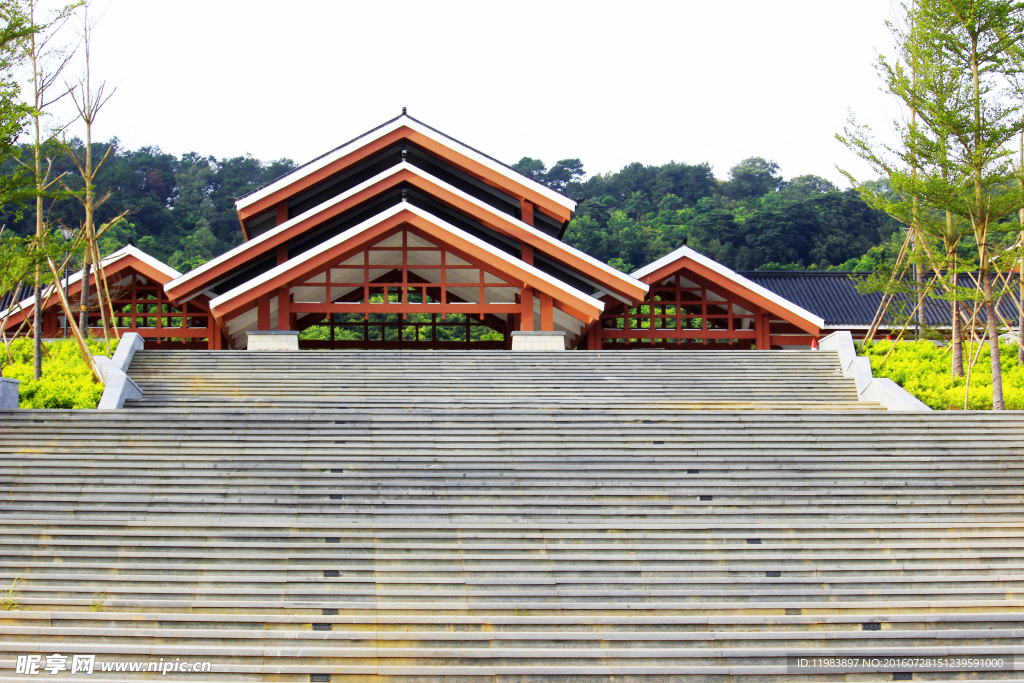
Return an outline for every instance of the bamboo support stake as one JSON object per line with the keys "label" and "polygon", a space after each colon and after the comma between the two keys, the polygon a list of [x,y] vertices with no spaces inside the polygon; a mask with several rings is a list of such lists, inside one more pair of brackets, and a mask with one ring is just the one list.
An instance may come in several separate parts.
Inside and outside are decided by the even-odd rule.
{"label": "bamboo support stake", "polygon": [[[896,345],[902,338],[914,317],[924,300],[924,297],[921,297],[902,328],[898,337],[893,343],[886,355],[881,362],[879,366],[881,369],[896,347]],[[929,291],[936,278],[939,278],[937,273],[925,289],[925,295]]]}
{"label": "bamboo support stake", "polygon": [[[867,333],[865,337],[862,341],[862,348],[872,341],[891,302],[895,298],[895,293],[885,292]],[[897,268],[903,260],[910,241],[909,231],[898,255],[896,263],[894,266],[893,274],[890,278],[887,289],[892,287],[893,282],[898,278],[895,274]],[[906,271],[906,263],[898,276],[901,281]]]}
{"label": "bamboo support stake", "polygon": [[[69,329],[71,329],[83,358],[94,377],[99,383],[103,384],[103,378],[89,350],[86,342],[77,323],[69,317],[68,319]],[[62,289],[58,286],[53,288],[57,293],[60,301],[66,313],[70,310],[70,306]],[[51,257],[47,256],[47,264],[56,282],[60,281],[57,269]]]}

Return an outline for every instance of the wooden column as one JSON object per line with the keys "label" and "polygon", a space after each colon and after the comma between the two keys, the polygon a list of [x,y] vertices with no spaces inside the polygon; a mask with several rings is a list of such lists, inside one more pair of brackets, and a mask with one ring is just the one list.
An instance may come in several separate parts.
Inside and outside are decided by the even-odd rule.
{"label": "wooden column", "polygon": [[290,330],[290,289],[286,286],[278,289],[277,297],[278,301],[278,313],[277,330]]}
{"label": "wooden column", "polygon": [[277,259],[277,264],[280,265],[288,260],[288,250],[287,245],[282,244],[277,247],[276,255]]}
{"label": "wooden column", "polygon": [[769,350],[771,346],[770,341],[770,315],[763,312],[758,312],[755,321],[756,333],[756,343],[758,350]]}
{"label": "wooden column", "polygon": [[533,265],[534,261],[534,253],[533,246],[529,244],[522,243],[521,248],[522,260],[529,265]]}
{"label": "wooden column", "polygon": [[276,225],[280,225],[288,220],[288,204],[286,200],[279,202],[276,206]]}
{"label": "wooden column", "polygon": [[222,333],[221,328],[212,315],[208,318],[208,328],[209,332],[208,341],[208,350],[222,350]]}
{"label": "wooden column", "polygon": [[268,294],[259,297],[257,301],[257,311],[258,315],[257,330],[270,330],[270,295]]}
{"label": "wooden column", "polygon": [[554,331],[553,320],[553,300],[551,296],[544,293],[538,293],[540,300],[540,327],[541,331]]}
{"label": "wooden column", "polygon": [[523,288],[522,293],[522,302],[520,331],[533,331],[534,325],[534,320],[533,301],[534,297],[532,288],[528,286]]}
{"label": "wooden column", "polygon": [[527,224],[533,226],[534,224],[534,204],[525,199],[521,199],[521,207],[522,221]]}

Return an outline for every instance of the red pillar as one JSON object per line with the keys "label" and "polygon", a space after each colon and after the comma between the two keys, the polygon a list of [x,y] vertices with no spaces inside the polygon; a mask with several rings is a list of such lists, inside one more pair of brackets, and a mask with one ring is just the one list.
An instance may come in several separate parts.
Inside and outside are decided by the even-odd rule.
{"label": "red pillar", "polygon": [[553,300],[551,296],[544,293],[538,293],[540,300],[540,325],[541,331],[553,331]]}
{"label": "red pillar", "polygon": [[222,331],[220,326],[211,314],[208,320],[208,329],[209,333],[208,340],[208,350],[222,350]]}
{"label": "red pillar", "polygon": [[288,206],[287,201],[281,201],[276,206],[276,220],[275,224],[280,225],[288,220]]}
{"label": "red pillar", "polygon": [[257,313],[258,315],[257,330],[270,330],[270,294],[261,296],[257,300]]}
{"label": "red pillar", "polygon": [[290,289],[286,286],[278,289],[277,300],[278,298],[278,317],[277,330],[290,330]]}
{"label": "red pillar", "polygon": [[521,207],[522,221],[527,224],[533,226],[534,224],[534,204],[522,198],[521,203]]}
{"label": "red pillar", "polygon": [[522,260],[529,265],[533,265],[534,261],[534,251],[532,245],[524,243],[521,246]]}
{"label": "red pillar", "polygon": [[758,350],[770,350],[770,315],[765,313],[758,313],[755,319],[756,339],[755,339]]}
{"label": "red pillar", "polygon": [[520,331],[533,331],[534,314],[533,309],[533,290],[528,286],[523,288],[522,293],[522,301]]}

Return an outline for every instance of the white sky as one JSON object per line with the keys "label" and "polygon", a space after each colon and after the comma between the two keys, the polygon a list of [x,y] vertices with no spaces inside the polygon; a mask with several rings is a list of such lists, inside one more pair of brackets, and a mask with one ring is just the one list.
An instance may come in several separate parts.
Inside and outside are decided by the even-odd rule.
{"label": "white sky", "polygon": [[710,162],[719,179],[740,159],[758,155],[778,162],[785,177],[814,173],[846,187],[837,164],[867,178],[873,175],[835,139],[851,110],[883,134],[899,111],[881,91],[872,64],[878,50],[889,51],[891,41],[883,22],[891,16],[891,0],[584,1],[434,2],[319,0],[111,0],[94,36],[93,77],[117,86],[117,92],[100,115],[94,135],[101,140],[117,135],[129,149],[152,144],[177,155],[190,150],[220,158],[250,153],[263,161],[287,156],[302,163],[400,113],[406,105],[411,115],[505,162],[532,155],[550,165],[561,158],[580,157],[589,173],[616,171],[627,163]]}

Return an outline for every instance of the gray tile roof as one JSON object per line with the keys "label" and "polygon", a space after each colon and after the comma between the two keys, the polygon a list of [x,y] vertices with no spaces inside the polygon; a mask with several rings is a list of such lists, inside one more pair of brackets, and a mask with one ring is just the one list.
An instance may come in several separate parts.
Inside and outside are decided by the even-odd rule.
{"label": "gray tile roof", "polygon": [[[869,276],[869,272],[829,271],[754,271],[740,273],[756,283],[819,316],[825,320],[827,327],[869,327],[883,298],[881,293],[860,294],[856,288],[857,282]],[[936,296],[929,296],[925,304],[925,320],[927,325],[937,327],[950,325],[951,303]],[[1010,297],[1005,297],[1000,305],[1000,311],[1008,320],[1017,321],[1017,303]],[[909,314],[914,308],[913,295],[901,294],[896,297],[896,306],[890,310],[899,311],[901,305],[904,314]],[[961,274],[957,283],[962,287],[974,287],[970,275]],[[894,316],[887,314],[883,323],[890,326],[894,321]],[[979,317],[984,320],[982,312]]]}

